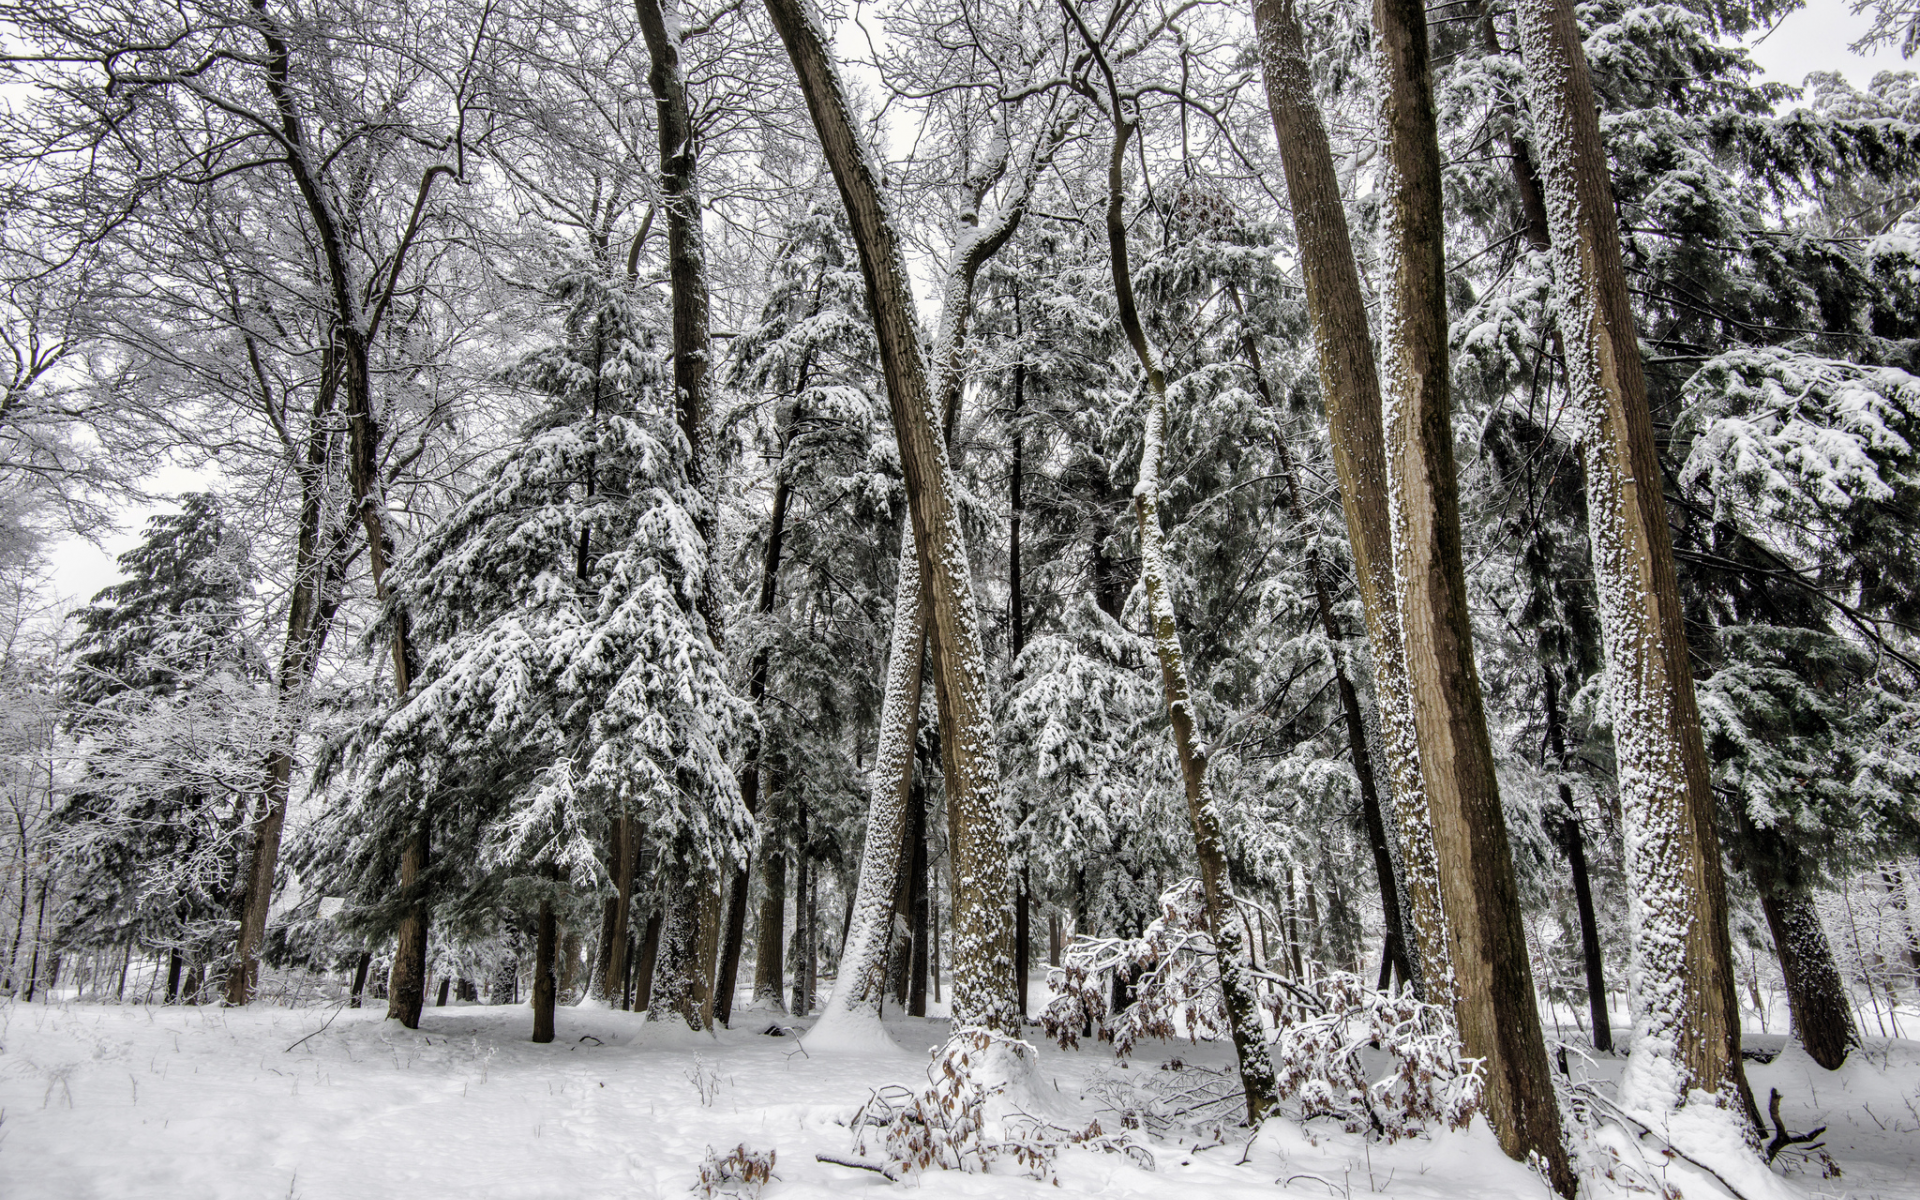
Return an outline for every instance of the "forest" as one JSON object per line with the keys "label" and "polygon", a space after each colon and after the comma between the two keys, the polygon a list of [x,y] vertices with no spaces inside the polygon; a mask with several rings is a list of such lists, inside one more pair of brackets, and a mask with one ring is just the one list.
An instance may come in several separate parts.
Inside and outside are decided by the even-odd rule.
{"label": "forest", "polygon": [[[725,1087],[777,1093],[775,1069],[847,1070],[780,1164],[747,1141],[672,1178],[471,1195],[807,1194],[982,1172],[1121,1196],[1080,1176],[1282,1146],[1497,1145],[1523,1193],[1784,1196],[1848,1175],[1918,1196],[1920,1127],[1920,687],[1920,75],[1765,81],[1750,50],[1799,0],[620,0],[0,0],[0,1017],[1,1181],[25,1194],[229,1194],[60,1167],[35,1148],[120,1136],[77,1121],[67,1044],[248,1029],[258,1055],[372,1052],[437,1065],[436,1030],[553,1095],[559,1054],[617,1049],[708,1109]],[[59,593],[59,547],[145,521],[113,584],[77,606]],[[1865,0],[1872,43],[1920,49],[1920,6]],[[1852,1144],[1835,1093],[1895,1106]],[[1422,1195],[1477,1195],[1483,1160]]]}

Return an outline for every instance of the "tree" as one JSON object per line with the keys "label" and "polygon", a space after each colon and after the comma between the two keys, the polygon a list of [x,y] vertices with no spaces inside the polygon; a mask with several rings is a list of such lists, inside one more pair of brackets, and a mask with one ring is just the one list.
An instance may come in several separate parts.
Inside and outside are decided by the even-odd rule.
{"label": "tree", "polygon": [[1656,1111],[1678,1108],[1696,1088],[1757,1125],[1759,1118],[1742,1071],[1726,897],[1705,756],[1642,369],[1592,89],[1571,6],[1563,0],[1524,0],[1516,9],[1553,246],[1559,325],[1567,350],[1568,380],[1585,459],[1588,510],[1618,761],[1629,887],[1639,907],[1630,977],[1637,981],[1633,1054],[1622,1087],[1623,1103]]}

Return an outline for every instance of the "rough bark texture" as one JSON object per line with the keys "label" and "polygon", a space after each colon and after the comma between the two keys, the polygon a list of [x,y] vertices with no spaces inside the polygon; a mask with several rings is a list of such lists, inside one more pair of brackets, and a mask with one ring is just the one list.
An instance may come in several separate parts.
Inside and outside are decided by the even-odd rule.
{"label": "rough bark texture", "polygon": [[840,1015],[878,1018],[889,964],[893,907],[901,848],[906,838],[912,785],[915,736],[923,686],[922,651],[926,639],[925,611],[911,529],[903,529],[891,643],[883,692],[879,742],[874,763],[866,839],[834,991],[826,1003],[824,1020],[842,1020]]}
{"label": "rough bark texture", "polygon": [[1407,958],[1416,991],[1431,1000],[1428,978],[1438,978],[1440,999],[1450,996],[1444,914],[1416,737],[1394,584],[1387,493],[1387,470],[1379,384],[1363,292],[1326,128],[1314,94],[1301,25],[1292,0],[1253,0],[1254,23],[1293,215],[1335,465],[1369,637],[1377,704],[1401,850],[1401,882],[1412,926],[1407,933]]}
{"label": "rough bark texture", "polygon": [[1838,1070],[1859,1039],[1853,1018],[1852,1005],[1806,882],[1800,853],[1779,832],[1748,830],[1748,841],[1756,847],[1746,863],[1768,923],[1785,982],[1794,1032],[1814,1062],[1829,1070]]}
{"label": "rough bark texture", "polygon": [[533,1030],[531,1040],[536,1043],[551,1043],[554,1039],[554,1019],[557,994],[556,965],[557,922],[551,898],[543,898],[538,907],[535,963],[532,989]]}
{"label": "rough bark texture", "polygon": [[663,904],[664,912],[655,918],[660,924],[655,950],[643,980],[651,985],[647,1009],[649,1021],[669,1020],[678,1015],[693,1029],[702,1029],[701,1016],[695,983],[702,890],[689,880],[670,888]]}
{"label": "rough bark texture", "polygon": [[624,999],[625,983],[629,973],[628,954],[633,888],[638,851],[635,826],[630,815],[623,814],[615,821],[613,835],[615,896],[610,902],[613,907],[605,966],[600,993],[601,997],[616,1006]]}
{"label": "rough bark texture", "polygon": [[[1393,551],[1416,732],[1438,862],[1452,976],[1449,994],[1466,1052],[1486,1060],[1485,1112],[1504,1150],[1518,1161],[1538,1157],[1556,1190],[1570,1197],[1577,1187],[1561,1134],[1473,650],[1461,540],[1451,418],[1440,155],[1433,101],[1425,7],[1420,0],[1376,0],[1374,8],[1384,151],[1382,198],[1384,429],[1387,440]],[[1430,974],[1430,992],[1444,992]]]}
{"label": "rough bark texture", "polygon": [[419,896],[420,881],[426,870],[429,846],[427,815],[420,813],[403,846],[400,867],[400,892],[409,905],[396,932],[394,958],[389,977],[388,1019],[399,1019],[406,1028],[417,1029],[425,995],[428,922],[426,904]]}
{"label": "rough bark texture", "polygon": [[658,907],[648,916],[637,958],[637,976],[633,990],[633,1008],[647,1012],[652,1020],[651,1003],[662,930],[665,922],[662,910]]}
{"label": "rough bark texture", "polygon": [[954,884],[954,1023],[1016,1031],[1009,957],[1011,928],[1010,881],[1004,860],[1010,824],[1001,808],[990,695],[964,535],[954,500],[955,487],[922,357],[908,276],[871,156],[856,131],[825,37],[799,0],[766,0],[766,9],[785,43],[830,168],[838,184],[860,254],[905,478],[919,567],[930,601],[929,627],[939,705]]}
{"label": "rough bark texture", "polygon": [[786,853],[776,848],[767,850],[762,856],[762,897],[756,935],[756,949],[753,1000],[756,1005],[766,1003],[784,1009],[782,990],[785,941],[784,916],[786,901]]}
{"label": "rough bark texture", "polygon": [[1571,0],[1519,0],[1515,8],[1548,215],[1571,401],[1584,454],[1590,532],[1616,747],[1633,949],[1629,989],[1634,1018],[1633,1050],[1619,1096],[1628,1107],[1657,1112],[1677,1108],[1694,1088],[1714,1094],[1756,1127],[1760,1121],[1743,1073],[1725,890],[1708,768],[1696,705],[1658,461],[1597,108]]}
{"label": "rough bark texture", "polygon": [[[1201,739],[1171,592],[1164,533],[1158,508],[1168,402],[1164,375],[1141,322],[1131,281],[1123,203],[1126,150],[1137,127],[1125,111],[1109,73],[1109,109],[1114,135],[1108,166],[1106,221],[1112,275],[1121,325],[1147,379],[1148,401],[1139,473],[1134,495],[1151,634],[1160,666],[1172,734],[1181,771],[1225,1010],[1236,1052],[1250,1126],[1257,1126],[1275,1101],[1276,1082],[1250,977],[1242,957],[1241,923],[1231,886],[1222,819],[1208,780],[1208,750]],[[1074,9],[1068,9],[1090,51],[1099,56],[1093,36]]]}

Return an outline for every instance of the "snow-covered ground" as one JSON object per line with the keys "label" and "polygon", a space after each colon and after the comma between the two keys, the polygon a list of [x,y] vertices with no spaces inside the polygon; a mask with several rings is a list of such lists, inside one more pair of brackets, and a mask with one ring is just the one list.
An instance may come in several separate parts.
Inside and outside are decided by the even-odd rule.
{"label": "snow-covered ground", "polygon": [[[186,1008],[6,1002],[0,1009],[0,1195],[15,1200],[308,1197],[623,1198],[691,1196],[709,1148],[778,1152],[769,1199],[882,1194],[896,1187],[877,1175],[814,1161],[816,1153],[852,1156],[848,1119],[874,1086],[924,1083],[928,1049],[944,1039],[945,1022],[890,1018],[886,1026],[900,1049],[809,1053],[803,1039],[763,1035],[768,1020],[745,1013],[715,1037],[605,1009],[562,1008],[553,1044],[532,1045],[525,1006],[428,1008],[417,1033],[382,1019],[382,1010]],[[930,1197],[1052,1195],[1208,1200],[1289,1194],[1317,1197],[1548,1197],[1539,1179],[1501,1154],[1487,1128],[1374,1146],[1327,1124],[1274,1121],[1253,1142],[1229,1129],[1222,1145],[1187,1138],[1153,1143],[1154,1170],[1090,1150],[1064,1150],[1057,1161],[1058,1186],[1017,1176],[929,1172],[904,1184]],[[1829,1123],[1828,1145],[1845,1173],[1836,1180],[1801,1174],[1794,1184],[1812,1196],[1920,1198],[1920,1042],[1874,1040],[1839,1073],[1822,1072],[1793,1048],[1750,1073],[1762,1103],[1777,1086],[1790,1128]],[[1127,1078],[1176,1058],[1193,1065],[1224,1062],[1222,1047],[1147,1046],[1123,1069],[1103,1047],[1066,1052],[1041,1043],[1034,1086],[1056,1120],[1092,1120]],[[1670,1178],[1688,1196],[1721,1194],[1682,1169]]]}

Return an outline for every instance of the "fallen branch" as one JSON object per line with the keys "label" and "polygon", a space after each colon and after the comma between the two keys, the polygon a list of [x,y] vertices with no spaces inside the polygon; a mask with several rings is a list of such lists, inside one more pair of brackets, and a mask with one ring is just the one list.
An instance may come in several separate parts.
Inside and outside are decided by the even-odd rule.
{"label": "fallen branch", "polygon": [[292,1043],[283,1052],[289,1053],[303,1043],[325,1031],[345,1006],[346,1002],[342,1001],[334,1007],[333,1012],[322,1026]]}
{"label": "fallen branch", "polygon": [[1793,1135],[1787,1131],[1780,1116],[1779,1109],[1782,1097],[1777,1089],[1770,1089],[1770,1100],[1767,1112],[1776,1131],[1768,1147],[1766,1161],[1770,1165],[1780,1153],[1792,1145],[1807,1144],[1809,1150],[1818,1149],[1819,1145],[1816,1140],[1828,1129],[1823,1125],[1805,1134]]}
{"label": "fallen branch", "polygon": [[1589,1100],[1610,1110],[1609,1114],[1622,1123],[1638,1126],[1641,1131],[1637,1136],[1642,1139],[1652,1137],[1658,1141],[1666,1152],[1711,1175],[1736,1200],[1750,1200],[1715,1169],[1678,1148],[1664,1135],[1655,1130],[1647,1123],[1628,1113],[1617,1104],[1592,1089],[1590,1085],[1583,1084],[1576,1086]]}
{"label": "fallen branch", "polygon": [[857,1160],[841,1158],[818,1152],[815,1157],[817,1162],[873,1172],[881,1175],[891,1182],[898,1182],[898,1176],[891,1170],[885,1166]]}

